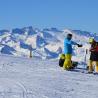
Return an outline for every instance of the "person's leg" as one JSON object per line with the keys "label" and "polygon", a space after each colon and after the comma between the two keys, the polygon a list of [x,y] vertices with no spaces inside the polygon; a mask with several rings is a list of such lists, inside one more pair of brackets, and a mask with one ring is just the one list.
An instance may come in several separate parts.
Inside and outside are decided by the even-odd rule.
{"label": "person's leg", "polygon": [[89,61],[88,67],[89,65],[89,70],[87,71],[92,72],[93,72],[93,62],[94,61],[90,60]]}
{"label": "person's leg", "polygon": [[98,61],[95,61],[95,66],[96,64],[95,68],[95,72],[97,72],[98,74]]}
{"label": "person's leg", "polygon": [[63,67],[64,70],[69,70],[70,69],[72,65],[71,60],[72,55],[70,54],[66,54],[65,57],[65,59]]}

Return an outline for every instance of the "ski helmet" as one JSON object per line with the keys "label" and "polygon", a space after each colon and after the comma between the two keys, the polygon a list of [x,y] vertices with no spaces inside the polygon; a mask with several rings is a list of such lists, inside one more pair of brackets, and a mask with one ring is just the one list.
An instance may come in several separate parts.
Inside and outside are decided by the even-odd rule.
{"label": "ski helmet", "polygon": [[72,38],[72,34],[67,34],[67,39],[71,40]]}
{"label": "ski helmet", "polygon": [[89,38],[89,43],[93,43],[94,42],[94,38]]}

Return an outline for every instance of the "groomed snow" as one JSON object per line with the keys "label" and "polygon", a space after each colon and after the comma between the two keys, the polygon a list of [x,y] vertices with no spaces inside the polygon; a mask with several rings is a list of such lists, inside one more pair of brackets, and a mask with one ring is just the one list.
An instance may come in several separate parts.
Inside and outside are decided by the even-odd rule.
{"label": "groomed snow", "polygon": [[0,98],[98,98],[98,76],[96,75],[87,74],[78,72],[74,72],[66,71],[58,67],[58,60],[43,60],[36,58],[28,59],[30,58],[21,58],[5,55],[0,55]]}

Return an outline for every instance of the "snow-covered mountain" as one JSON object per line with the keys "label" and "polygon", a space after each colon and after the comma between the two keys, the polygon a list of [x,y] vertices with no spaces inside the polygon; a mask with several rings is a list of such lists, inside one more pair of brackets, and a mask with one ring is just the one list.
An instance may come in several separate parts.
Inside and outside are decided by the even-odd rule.
{"label": "snow-covered mountain", "polygon": [[29,57],[30,53],[30,50],[32,50],[32,55],[35,57],[47,59],[45,58],[58,58],[59,54],[63,52],[63,43],[64,39],[66,36],[66,34],[71,33],[73,34],[73,40],[84,45],[80,50],[76,47],[74,47],[74,54],[77,55],[77,50],[80,55],[82,50],[82,53],[85,53],[85,48],[88,47],[88,41],[89,37],[95,37],[97,38],[95,34],[89,32],[77,30],[71,30],[67,29],[63,30],[59,30],[56,28],[46,28],[41,30],[37,28],[33,28],[31,25],[30,27],[26,27],[22,28],[21,29],[17,28],[10,30],[0,30],[0,50],[2,54],[9,54],[17,56],[24,56]]}

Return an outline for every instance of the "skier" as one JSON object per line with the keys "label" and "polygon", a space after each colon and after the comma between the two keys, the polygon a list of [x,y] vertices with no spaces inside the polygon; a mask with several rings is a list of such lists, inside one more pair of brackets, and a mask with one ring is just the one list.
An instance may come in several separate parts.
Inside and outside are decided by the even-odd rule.
{"label": "skier", "polygon": [[97,65],[95,67],[95,73],[97,73],[98,75],[98,42],[96,42],[92,37],[91,39],[90,37],[89,42],[91,45],[90,52],[91,52],[88,66],[89,66],[88,74],[89,73],[93,73],[94,69],[93,64]]}
{"label": "skier", "polygon": [[63,65],[63,69],[66,70],[70,70],[72,68],[72,64],[71,60],[72,56],[72,45],[77,45],[78,47],[82,47],[82,45],[78,44],[70,39],[72,39],[72,34],[67,34],[67,36],[64,40],[64,48],[65,60]]}

